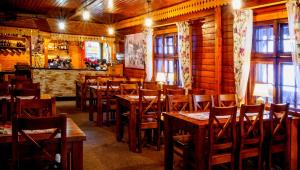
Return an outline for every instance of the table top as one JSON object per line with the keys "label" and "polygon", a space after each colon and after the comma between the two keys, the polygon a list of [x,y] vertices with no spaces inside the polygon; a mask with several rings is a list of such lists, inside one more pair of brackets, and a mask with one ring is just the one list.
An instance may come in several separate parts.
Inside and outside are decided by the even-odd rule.
{"label": "table top", "polygon": [[[208,123],[209,116],[209,112],[185,112],[179,111],[181,112],[164,112],[163,115],[164,117],[168,117],[177,119],[185,121],[198,126],[207,126],[209,122]],[[264,121],[270,120],[269,119],[269,112],[267,111],[266,110],[263,116]],[[250,113],[248,115],[249,119],[254,119],[256,118],[256,114]],[[224,115],[224,119],[221,118],[223,117],[220,117],[220,123],[224,123],[226,122],[226,118]],[[294,117],[289,115],[288,118],[291,119],[299,119],[298,117]],[[236,122],[237,121],[239,121],[239,114],[238,112],[236,119],[237,118]],[[223,121],[221,120],[225,120]]]}
{"label": "table top", "polygon": [[[71,118],[67,118],[67,129],[66,127],[67,135],[67,142],[79,141],[83,141],[86,140],[86,136],[85,134]],[[12,141],[12,134],[10,133],[6,134],[0,134],[0,143],[11,143]],[[11,128],[11,123],[9,123],[5,125]],[[40,136],[38,137],[40,138],[42,134],[34,134],[33,137],[36,135]]]}
{"label": "table top", "polygon": [[[95,90],[101,89],[102,90],[107,89],[107,86],[102,86],[93,85],[89,86],[89,87]],[[121,87],[119,86],[109,86],[110,89],[118,89]]]}

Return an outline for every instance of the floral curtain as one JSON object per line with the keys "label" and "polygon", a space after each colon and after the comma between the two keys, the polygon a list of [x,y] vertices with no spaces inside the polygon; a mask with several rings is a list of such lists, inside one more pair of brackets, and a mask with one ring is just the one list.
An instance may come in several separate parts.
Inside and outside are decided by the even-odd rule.
{"label": "floral curtain", "polygon": [[144,31],[145,38],[146,42],[145,44],[146,46],[144,51],[145,59],[145,66],[146,76],[145,81],[151,81],[153,74],[153,42],[152,38],[153,34],[153,29],[151,28],[146,28]]}
{"label": "floral curtain", "polygon": [[180,71],[179,76],[180,74],[180,79],[182,83],[184,88],[188,89],[192,87],[191,79],[192,75],[191,66],[190,44],[189,37],[190,39],[190,34],[189,23],[185,21],[186,22],[178,22],[176,23],[178,31],[178,54]]}
{"label": "floral curtain", "polygon": [[[297,91],[297,96],[299,96],[300,96],[300,1],[298,0],[298,2],[294,0],[291,0],[287,2],[286,7],[287,5],[288,17],[289,33],[290,37],[291,49],[292,58],[295,70],[295,75]],[[298,97],[299,100],[300,97]]]}
{"label": "floral curtain", "polygon": [[253,14],[252,10],[235,10],[234,13],[233,35],[234,43],[234,67],[235,79],[236,93],[238,97],[238,100],[239,104],[243,103],[244,101],[249,76],[250,68],[250,63],[252,43],[253,23]]}

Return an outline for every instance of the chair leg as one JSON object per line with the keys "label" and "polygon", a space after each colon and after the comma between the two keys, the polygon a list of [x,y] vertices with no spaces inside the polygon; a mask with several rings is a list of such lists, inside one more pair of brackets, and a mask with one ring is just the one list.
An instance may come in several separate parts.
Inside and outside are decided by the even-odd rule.
{"label": "chair leg", "polygon": [[140,127],[139,129],[138,127],[138,152],[141,153],[142,151],[142,138],[141,135],[142,137],[141,131]]}
{"label": "chair leg", "polygon": [[243,159],[239,158],[238,164],[239,168],[237,169],[242,170],[243,168]]}
{"label": "chair leg", "polygon": [[99,97],[97,100],[97,125],[101,127],[103,124],[103,114],[102,105],[102,101]]}
{"label": "chair leg", "polygon": [[160,128],[157,128],[157,151],[160,151],[160,139],[161,137]]}
{"label": "chair leg", "polygon": [[90,100],[89,105],[89,121],[93,121],[93,117],[94,107],[95,102],[94,104],[94,100]]}

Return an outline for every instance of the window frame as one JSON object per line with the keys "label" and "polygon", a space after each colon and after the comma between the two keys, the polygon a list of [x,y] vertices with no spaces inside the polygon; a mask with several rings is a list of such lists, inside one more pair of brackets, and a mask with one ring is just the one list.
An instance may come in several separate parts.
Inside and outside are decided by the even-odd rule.
{"label": "window frame", "polygon": [[[156,79],[157,69],[157,64],[158,60],[162,60],[163,61],[162,68],[163,72],[169,72],[169,67],[167,71],[165,69],[165,61],[168,61],[173,60],[174,64],[174,80],[173,84],[175,85],[179,85],[179,68],[178,51],[178,47],[177,40],[178,36],[177,32],[173,32],[175,33],[170,33],[158,34],[154,35],[153,42],[154,40],[154,56],[153,60],[154,66],[154,80]],[[168,54],[170,53],[165,54],[165,50],[166,40],[167,37],[173,37],[173,40],[174,54]],[[162,54],[158,54],[157,51],[158,51],[157,38],[163,38],[163,46],[162,48],[163,52]],[[166,83],[169,84],[169,82]]]}
{"label": "window frame", "polygon": [[[280,44],[282,39],[280,37],[282,36],[281,31],[281,25],[288,24],[288,23],[287,19],[276,19],[278,20],[265,21],[261,22],[257,22],[253,24],[253,39],[251,57],[251,69],[248,86],[248,102],[253,103],[255,103],[255,97],[253,96],[254,86],[256,82],[256,64],[273,64],[274,81],[273,102],[277,103],[281,102],[282,96],[282,86],[281,88],[282,80],[282,64],[293,64],[292,61],[292,57],[290,52],[283,52],[283,50],[279,48],[283,46]],[[256,52],[256,32],[255,32],[257,27],[265,26],[269,26],[272,25],[273,27],[274,45],[274,49],[273,53],[262,53]]]}

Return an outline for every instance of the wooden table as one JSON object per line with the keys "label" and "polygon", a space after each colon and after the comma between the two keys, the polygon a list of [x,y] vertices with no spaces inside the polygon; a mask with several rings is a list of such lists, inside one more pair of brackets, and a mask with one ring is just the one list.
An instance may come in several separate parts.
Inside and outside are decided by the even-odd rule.
{"label": "wooden table", "polygon": [[[206,167],[206,158],[205,151],[207,147],[205,144],[205,140],[207,132],[208,120],[202,120],[194,119],[184,115],[179,112],[171,112],[167,113],[164,113],[164,138],[165,136],[164,143],[165,144],[164,151],[164,170],[173,170],[173,133],[178,129],[190,127],[193,131],[193,141],[195,145],[194,151],[195,157],[196,169],[200,170]],[[290,148],[290,170],[296,170],[298,166],[297,167],[298,155],[298,126],[299,118],[289,116],[290,124],[289,123],[291,132],[290,141],[291,150]],[[269,119],[267,115],[264,115],[264,121],[268,121]]]}
{"label": "wooden table", "polygon": [[[72,119],[68,118],[67,119],[67,139],[68,165],[68,169],[71,170],[83,170],[83,143],[86,139],[86,135],[85,134],[77,125]],[[11,144],[12,142],[12,135],[10,134],[0,134],[0,145]],[[5,152],[0,152],[0,154],[1,158],[7,158],[7,155],[1,155],[2,154],[8,154]],[[0,161],[2,163],[6,163],[8,162],[2,159]],[[41,134],[35,134],[40,137]],[[11,148],[9,151],[11,152]]]}

